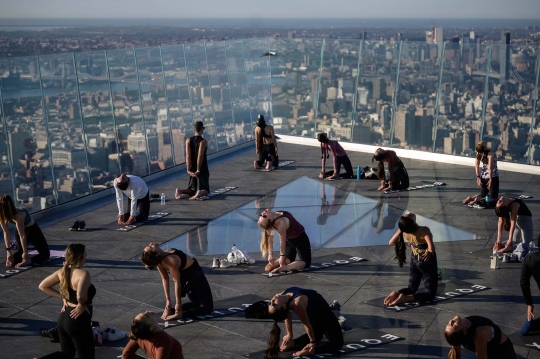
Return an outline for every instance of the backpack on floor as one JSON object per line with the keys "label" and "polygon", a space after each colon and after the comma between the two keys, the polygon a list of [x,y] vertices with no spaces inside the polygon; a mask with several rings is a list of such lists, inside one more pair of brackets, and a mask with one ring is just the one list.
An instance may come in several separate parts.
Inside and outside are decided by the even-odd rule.
{"label": "backpack on floor", "polygon": [[269,319],[269,315],[268,311],[269,303],[265,301],[259,301],[254,303],[245,309],[244,314],[245,318],[250,319],[248,318],[261,319]]}

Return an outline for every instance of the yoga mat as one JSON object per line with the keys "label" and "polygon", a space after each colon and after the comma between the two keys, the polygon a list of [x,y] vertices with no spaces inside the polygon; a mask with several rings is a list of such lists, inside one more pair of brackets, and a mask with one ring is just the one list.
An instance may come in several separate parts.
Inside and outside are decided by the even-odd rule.
{"label": "yoga mat", "polygon": [[409,187],[409,188],[401,190],[391,191],[385,191],[383,192],[387,194],[390,193],[403,192],[408,191],[419,190],[429,188],[444,186],[447,184],[443,182],[432,182],[434,183],[424,184],[414,184]]}
{"label": "yoga mat", "polygon": [[[58,250],[50,250],[50,256],[53,257],[59,257],[57,258],[63,257],[61,258],[65,257],[65,249],[64,251]],[[28,252],[31,255],[37,255],[38,253],[38,251],[36,250]]]}
{"label": "yoga mat", "polygon": [[[508,337],[514,345],[520,346],[529,349],[540,351],[540,333],[536,333],[533,335],[519,336],[519,332],[514,332],[516,333],[509,334]],[[526,320],[525,316],[524,317]]]}
{"label": "yoga mat", "polygon": [[[394,311],[395,312],[399,312],[423,306],[432,306],[436,305],[440,302],[444,302],[459,297],[485,290],[491,289],[488,287],[454,279],[453,280],[447,281],[439,282],[439,287],[444,286],[444,291],[438,290],[440,294],[436,295],[435,300],[428,302],[414,302],[402,304],[394,306],[386,306],[382,303],[385,297],[370,300],[363,303],[366,304]],[[418,290],[422,291],[423,287]]]}
{"label": "yoga mat", "polygon": [[[344,339],[344,344],[342,348],[339,352],[334,354],[326,353],[317,354],[312,356],[302,356],[301,358],[334,358],[358,351],[378,346],[405,339],[405,338],[400,337],[377,330],[364,328],[350,330],[343,333]],[[294,358],[299,359],[301,357],[294,357],[292,354],[302,348],[294,348],[293,350],[282,353],[279,354],[279,358],[290,359]],[[242,356],[251,359],[264,359],[264,350]]]}
{"label": "yoga mat", "polygon": [[165,321],[159,317],[158,320],[159,325],[163,328],[168,328],[176,326],[184,325],[204,320],[211,320],[234,314],[243,312],[248,307],[252,304],[258,301],[267,299],[257,295],[248,294],[241,296],[223,299],[214,302],[214,311],[204,316],[200,316],[193,318],[188,318],[185,320],[177,320]]}
{"label": "yoga mat", "polygon": [[507,193],[502,193],[498,195],[500,196],[498,197],[502,196],[511,198],[522,199],[532,199],[535,197],[528,195],[519,195]]}
{"label": "yoga mat", "polygon": [[262,169],[259,171],[266,172],[270,172],[274,170],[276,170],[296,162],[292,160],[284,160],[279,162],[279,167],[276,169],[272,169],[268,170],[266,169]]}
{"label": "yoga mat", "polygon": [[237,188],[238,187],[224,187],[209,193],[205,196],[197,198],[196,200],[201,201],[209,200],[210,199],[214,197],[223,193],[225,193]]}
{"label": "yoga mat", "polygon": [[[149,216],[147,220],[143,222],[137,222],[133,224],[127,226],[123,226],[123,227],[118,226],[117,222],[112,222],[105,227],[106,229],[123,232],[128,232],[132,230],[151,223],[157,220],[167,216],[171,214],[172,213],[161,212],[157,213]],[[160,222],[156,222],[157,225]]]}
{"label": "yoga mat", "polygon": [[[33,265],[21,267],[6,267],[5,262],[0,265],[0,278],[5,279],[20,273],[25,272],[35,267],[39,267],[58,260],[59,259],[64,258],[64,251],[51,251],[51,257],[45,262],[39,265]],[[53,256],[53,252],[61,252],[63,256]],[[28,253],[32,255],[32,252]]]}
{"label": "yoga mat", "polygon": [[264,267],[267,263],[262,266],[252,267],[248,267],[246,271],[266,277],[271,278],[288,275],[305,272],[309,272],[317,270],[350,264],[366,261],[368,260],[363,258],[357,257],[352,257],[349,255],[339,253],[337,254],[327,255],[319,257],[312,258],[312,263],[310,267],[299,270],[275,273],[270,273],[265,271]]}

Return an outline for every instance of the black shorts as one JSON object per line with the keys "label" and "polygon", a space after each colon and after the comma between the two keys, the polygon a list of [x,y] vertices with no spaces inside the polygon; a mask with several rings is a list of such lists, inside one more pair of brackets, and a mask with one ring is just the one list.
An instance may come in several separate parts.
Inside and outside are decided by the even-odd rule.
{"label": "black shorts", "polygon": [[305,268],[310,267],[311,263],[311,248],[309,239],[305,231],[304,233],[297,237],[293,239],[287,239],[286,246],[285,254],[286,258],[290,260],[291,263],[295,261],[298,253],[299,261],[305,262]]}

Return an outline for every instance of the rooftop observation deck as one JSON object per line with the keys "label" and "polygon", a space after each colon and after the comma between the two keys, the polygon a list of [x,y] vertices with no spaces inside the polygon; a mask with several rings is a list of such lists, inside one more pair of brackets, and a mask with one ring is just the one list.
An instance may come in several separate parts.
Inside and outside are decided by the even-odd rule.
{"label": "rooftop observation deck", "polygon": [[[135,258],[149,242],[164,243],[193,254],[202,266],[210,284],[215,301],[253,293],[268,299],[292,285],[318,290],[328,301],[336,299],[342,304],[342,312],[351,328],[367,327],[403,337],[405,340],[349,354],[347,358],[445,358],[449,349],[442,330],[453,316],[481,315],[490,318],[507,334],[517,332],[526,319],[526,310],[519,284],[520,264],[502,263],[499,270],[489,269],[489,257],[496,235],[497,219],[493,211],[463,207],[460,202],[465,196],[477,193],[473,168],[465,166],[403,158],[412,185],[440,181],[448,185],[409,192],[382,194],[376,191],[378,181],[356,180],[322,181],[316,178],[320,169],[320,149],[310,146],[280,143],[280,157],[297,162],[270,173],[253,171],[254,149],[248,148],[211,162],[211,190],[229,186],[238,188],[204,202],[173,199],[174,188],[186,186],[187,178],[183,173],[149,183],[151,193],[166,193],[167,201],[163,207],[156,201],[152,202],[151,212],[170,212],[159,224],[141,227],[122,234],[109,225],[115,221],[117,209],[112,195],[38,221],[52,249],[63,249],[71,242],[85,243],[88,255],[87,268],[97,289],[93,318],[103,327],[114,326],[126,332],[134,315],[147,310],[162,312],[164,305],[162,284],[157,271],[149,271]],[[369,259],[364,263],[275,278],[266,278],[233,269],[212,270],[212,258],[228,253],[233,244],[247,251],[261,263],[258,242],[260,235],[255,222],[260,209],[268,206],[291,211],[306,228],[311,241],[314,258],[329,254],[344,253]],[[427,306],[398,313],[364,304],[367,300],[384,297],[392,291],[407,286],[409,272],[408,265],[401,270],[394,259],[394,249],[386,244],[395,231],[397,219],[406,210],[416,213],[421,224],[428,225],[433,231],[439,267],[444,269],[443,281],[454,278],[492,288],[435,306]],[[0,350],[4,358],[27,358],[44,355],[60,348],[39,336],[39,328],[54,326],[61,304],[38,289],[39,281],[62,265],[60,260],[48,265],[31,269],[0,281]],[[248,320],[240,316],[229,316],[166,329],[182,343],[185,358],[235,358],[264,349],[272,323],[268,321]],[[538,196],[540,176],[501,170],[501,194]],[[112,358],[127,341],[117,341],[96,349],[96,358]],[[348,151],[354,166],[370,164],[371,155]],[[87,232],[71,232],[67,230],[75,219],[85,219],[88,228]],[[515,346],[519,358],[540,358],[538,351]],[[538,198],[525,200],[534,215],[540,210]],[[299,322],[295,321],[295,334],[303,331]],[[533,284],[533,294],[538,296],[538,288]],[[464,350],[464,357],[474,357]]]}

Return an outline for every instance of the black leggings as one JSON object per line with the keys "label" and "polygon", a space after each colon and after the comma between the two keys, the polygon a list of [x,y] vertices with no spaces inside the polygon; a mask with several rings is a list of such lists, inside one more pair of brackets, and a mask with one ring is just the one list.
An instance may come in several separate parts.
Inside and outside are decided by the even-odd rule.
{"label": "black leggings", "polygon": [[194,192],[204,190],[208,192],[210,191],[209,188],[209,173],[199,173],[196,177],[194,176],[189,176],[189,179],[188,188]]}
{"label": "black leggings", "polygon": [[[337,156],[336,160],[337,164],[337,170],[339,174],[342,164],[345,170],[345,173],[340,175],[341,178],[353,178],[354,176],[352,165],[348,155],[343,155],[345,156]],[[332,171],[326,171],[325,174],[326,176],[330,176],[334,174],[334,170],[330,170]]]}
{"label": "black leggings", "polygon": [[85,312],[76,319],[71,318],[69,313],[76,308],[71,307],[67,307],[66,310],[59,315],[57,324],[61,348],[61,352],[66,355],[66,358],[74,358],[77,352],[80,359],[93,359],[95,356],[95,349],[94,338],[91,325],[91,314]]}
{"label": "black leggings", "polygon": [[182,304],[183,316],[184,319],[189,318],[193,319],[198,316],[202,316],[208,314],[213,311],[213,299],[211,290],[203,271],[195,258],[193,264],[188,268],[180,272],[182,291],[182,295],[186,294],[190,301],[190,302]]}
{"label": "black leggings", "polygon": [[[34,248],[38,251],[38,255],[33,256],[31,259],[31,264],[39,264],[49,259],[50,257],[50,251],[46,240],[39,226],[35,223],[29,227],[25,227],[25,233],[27,244],[31,242],[34,246]],[[15,264],[22,262],[23,248],[18,231],[15,232],[15,237],[17,244],[17,251],[13,255],[14,260]]]}
{"label": "black leggings", "polygon": [[[312,314],[313,312],[308,313],[308,317],[314,333],[317,344],[315,348],[315,354],[333,353],[336,352],[342,348],[344,343],[343,334],[339,323],[336,317],[328,307],[322,310],[320,309],[316,311],[316,314]],[[295,346],[302,348],[311,342],[307,333],[294,339]],[[323,335],[326,337],[327,341],[321,342]]]}
{"label": "black leggings", "polygon": [[[149,216],[150,208],[150,196],[149,191],[148,191],[145,197],[142,198],[137,200],[137,209],[139,213],[136,217],[136,221],[138,222],[142,222],[147,220]],[[124,214],[124,219],[126,222],[129,218],[131,214],[130,215],[131,205],[131,198],[128,197],[128,212]]]}
{"label": "black leggings", "polygon": [[[438,275],[436,254],[433,253],[429,261],[426,262],[414,255],[411,255],[410,264],[410,272],[408,288],[401,289],[397,292],[407,295],[414,295],[414,301],[430,301],[435,298],[438,284]],[[417,293],[419,287],[422,280],[424,280],[425,289],[424,292]]]}
{"label": "black leggings", "polygon": [[261,167],[263,166],[265,161],[270,157],[272,164],[273,168],[278,168],[279,166],[279,159],[275,152],[275,145],[274,143],[270,143],[268,144],[263,144],[262,148],[259,154],[259,159],[257,162],[258,166]]}
{"label": "black leggings", "polygon": [[512,342],[511,342],[510,338],[506,338],[508,339],[503,343],[498,346],[497,346],[496,350],[490,351],[488,349],[488,359],[515,359],[516,357]]}
{"label": "black leggings", "polygon": [[481,197],[485,197],[489,193],[491,199],[498,199],[499,189],[499,177],[498,176],[492,178],[490,189],[487,188],[487,184],[489,180],[489,178],[481,178]]}
{"label": "black leggings", "polygon": [[291,263],[295,261],[298,253],[299,261],[305,262],[305,268],[309,268],[311,264],[311,248],[309,238],[305,232],[299,236],[293,239],[287,239],[286,246],[285,254],[286,258],[290,260]]}
{"label": "black leggings", "polygon": [[392,190],[400,190],[405,189],[409,187],[409,177],[407,171],[404,166],[401,160],[399,160],[399,162],[395,165],[393,169],[393,173]]}

